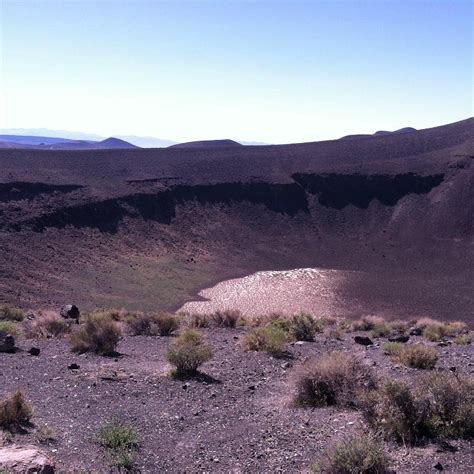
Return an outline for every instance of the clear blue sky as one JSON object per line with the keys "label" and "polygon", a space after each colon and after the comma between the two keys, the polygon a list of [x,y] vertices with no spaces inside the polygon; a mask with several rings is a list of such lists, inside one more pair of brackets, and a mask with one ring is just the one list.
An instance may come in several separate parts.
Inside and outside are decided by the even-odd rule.
{"label": "clear blue sky", "polygon": [[472,4],[467,0],[290,1],[130,1],[39,1],[1,0],[1,74],[0,128],[46,128],[76,130],[107,136],[121,134],[149,135],[179,141],[201,139],[228,138],[276,143],[308,141],[336,138],[349,133],[359,133],[410,126],[424,128],[463,119],[473,115],[472,89],[473,81]]}

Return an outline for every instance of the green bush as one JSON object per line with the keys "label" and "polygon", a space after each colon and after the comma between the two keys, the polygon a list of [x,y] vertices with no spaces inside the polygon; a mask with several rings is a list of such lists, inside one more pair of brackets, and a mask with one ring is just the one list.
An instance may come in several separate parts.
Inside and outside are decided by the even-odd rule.
{"label": "green bush", "polygon": [[106,451],[114,464],[119,468],[127,470],[131,470],[135,459],[135,455],[139,448],[139,442],[137,433],[134,428],[115,418],[113,418],[111,422],[100,428],[96,435],[97,441]]}
{"label": "green bush", "polygon": [[5,305],[0,305],[0,320],[16,321],[18,322],[23,320],[25,316],[25,315],[22,309],[12,306],[4,304]]}
{"label": "green bush", "polygon": [[175,376],[191,376],[195,374],[200,366],[211,359],[213,354],[211,347],[206,343],[202,334],[195,330],[191,329],[187,329],[169,345],[167,357],[168,361],[176,367]]}
{"label": "green bush", "polygon": [[284,352],[285,346],[288,339],[288,334],[283,330],[271,325],[263,327],[258,327],[252,330],[244,336],[243,344],[246,349],[252,351],[263,351],[275,356],[281,356]]}
{"label": "green bush", "polygon": [[466,345],[470,344],[474,342],[474,331],[469,331],[468,333],[460,335],[453,340],[454,343],[460,345]]}
{"label": "green bush", "polygon": [[316,359],[308,360],[294,371],[295,401],[297,405],[318,407],[332,405],[352,407],[357,406],[359,397],[363,392],[376,389],[377,381],[371,368],[366,365],[355,355],[338,352],[333,352]]}
{"label": "green bush", "polygon": [[96,315],[90,315],[87,319],[82,328],[72,334],[70,339],[71,345],[72,352],[84,353],[89,351],[105,355],[113,354],[115,351],[122,334],[119,325],[109,318]]}
{"label": "green bush", "polygon": [[32,416],[33,412],[32,408],[26,400],[22,392],[18,391],[12,395],[0,400],[0,429],[9,430],[12,428],[18,428],[28,423]]}
{"label": "green bush", "polygon": [[344,440],[331,449],[326,454],[326,460],[312,467],[313,472],[322,472],[332,474],[383,474],[388,472],[389,460],[384,449],[383,442],[378,435],[362,433],[358,435]]}
{"label": "green bush", "polygon": [[392,356],[396,356],[403,350],[404,346],[404,344],[399,342],[386,342],[382,347],[383,350],[385,354]]}
{"label": "green bush", "polygon": [[409,367],[420,369],[433,369],[438,361],[439,356],[438,352],[435,348],[418,344],[404,346],[398,353],[396,357],[400,362]]}

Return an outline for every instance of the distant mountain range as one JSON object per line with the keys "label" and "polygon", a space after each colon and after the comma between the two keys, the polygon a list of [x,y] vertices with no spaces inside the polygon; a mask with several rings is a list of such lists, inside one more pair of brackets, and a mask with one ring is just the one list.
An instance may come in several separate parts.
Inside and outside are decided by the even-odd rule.
{"label": "distant mountain range", "polygon": [[365,138],[367,137],[380,136],[398,134],[408,133],[417,131],[415,130],[417,129],[410,127],[406,127],[393,131],[388,131],[382,130],[378,131],[371,135],[372,134],[360,134],[348,135],[341,138],[341,140],[352,139]]}
{"label": "distant mountain range", "polygon": [[112,137],[99,141],[74,140],[56,137],[46,137],[15,135],[0,135],[0,148],[18,148],[56,150],[73,150],[102,149],[121,149],[140,148],[135,145],[120,139]]}

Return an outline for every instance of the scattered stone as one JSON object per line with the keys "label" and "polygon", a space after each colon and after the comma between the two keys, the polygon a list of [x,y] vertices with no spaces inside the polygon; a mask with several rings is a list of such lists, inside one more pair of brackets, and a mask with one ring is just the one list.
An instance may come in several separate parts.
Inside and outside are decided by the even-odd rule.
{"label": "scattered stone", "polygon": [[457,369],[454,365],[453,367],[449,367],[449,370],[454,373],[454,371],[455,373]]}
{"label": "scattered stone", "polygon": [[21,446],[13,445],[7,445],[9,446],[0,447],[0,470],[3,472],[19,472],[26,473],[53,474],[55,471],[55,464],[45,453],[34,446],[30,445]]}
{"label": "scattered stone", "polygon": [[419,327],[415,327],[410,329],[409,334],[411,336],[421,336],[422,334],[422,329]]}
{"label": "scattered stone", "polygon": [[36,347],[33,347],[29,349],[28,353],[33,356],[39,356],[40,354],[40,349]]}
{"label": "scattered stone", "polygon": [[13,336],[5,332],[1,331],[0,332],[0,353],[2,352],[7,353],[11,353],[15,352],[15,340]]}
{"label": "scattered stone", "polygon": [[444,341],[442,341],[437,344],[437,345],[442,347],[446,347],[450,345],[450,342]]}
{"label": "scattered stone", "polygon": [[444,470],[443,465],[439,462],[433,466],[436,470],[441,471],[443,471]]}
{"label": "scattered stone", "polygon": [[256,386],[254,385],[252,385],[248,387],[248,389],[253,391],[256,390]]}
{"label": "scattered stone", "polygon": [[78,364],[74,363],[73,363],[68,366],[69,371],[70,370],[75,370],[80,369],[80,366]]}
{"label": "scattered stone", "polygon": [[408,342],[409,338],[409,336],[403,332],[397,331],[398,332],[393,332],[388,335],[388,340],[391,342],[395,342],[404,343]]}
{"label": "scattered stone", "polygon": [[365,336],[355,336],[354,339],[354,341],[358,344],[365,346],[373,345],[373,342],[369,337]]}
{"label": "scattered stone", "polygon": [[297,341],[296,340],[295,345],[300,345],[298,346],[303,345],[304,345],[304,341]]}
{"label": "scattered stone", "polygon": [[80,312],[77,306],[73,304],[70,304],[63,306],[60,311],[61,318],[62,317],[66,319],[75,319],[77,324],[79,322]]}

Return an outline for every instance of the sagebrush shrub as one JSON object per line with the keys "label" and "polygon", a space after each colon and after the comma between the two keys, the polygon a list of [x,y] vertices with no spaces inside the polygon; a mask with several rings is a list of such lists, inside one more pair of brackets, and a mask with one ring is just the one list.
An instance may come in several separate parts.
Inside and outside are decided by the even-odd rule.
{"label": "sagebrush shrub", "polygon": [[377,392],[371,392],[369,396],[360,403],[364,417],[372,426],[383,431],[387,437],[392,438],[401,443],[415,444],[424,440],[443,437],[452,438],[472,438],[474,434],[474,384],[472,379],[459,378],[452,374],[446,374],[437,373],[417,380],[413,387],[403,381],[387,381]]}
{"label": "sagebrush shrub", "polygon": [[167,356],[169,362],[176,366],[175,375],[182,376],[194,375],[202,364],[210,360],[213,354],[212,349],[207,343],[201,333],[192,329],[188,329],[169,344]]}
{"label": "sagebrush shrub", "polygon": [[316,464],[312,468],[313,472],[322,472],[330,474],[383,474],[389,472],[389,459],[385,452],[383,442],[379,435],[370,433],[361,433],[359,435],[344,439],[326,453],[326,459],[321,463]]}
{"label": "sagebrush shrub", "polygon": [[183,325],[189,328],[193,328],[198,329],[203,328],[207,328],[211,326],[211,320],[212,316],[208,314],[192,313],[180,313],[178,316]]}
{"label": "sagebrush shrub", "polygon": [[0,400],[0,428],[7,430],[20,427],[25,424],[28,423],[32,416],[33,412],[31,406],[26,400],[24,395],[21,391],[17,391],[12,395]]}
{"label": "sagebrush shrub", "polygon": [[409,367],[420,369],[433,369],[435,366],[439,358],[439,353],[435,348],[419,344],[412,344],[414,345],[403,346],[398,352],[396,356],[400,362]]}
{"label": "sagebrush shrub", "polygon": [[379,316],[374,316],[368,315],[370,316],[365,316],[358,320],[352,323],[352,330],[357,331],[368,331],[372,330],[377,326],[381,326],[386,324],[385,319]]}
{"label": "sagebrush shrub", "polygon": [[105,355],[114,353],[122,334],[121,330],[117,323],[109,318],[95,315],[91,315],[87,319],[82,327],[71,335],[70,341],[71,343],[71,351],[81,353],[90,351]]}
{"label": "sagebrush shrub", "polygon": [[244,336],[243,342],[245,349],[252,351],[263,351],[278,357],[283,354],[288,337],[288,333],[281,329],[270,324],[270,325],[263,327],[258,327],[252,330]]}
{"label": "sagebrush shrub", "polygon": [[159,313],[157,314],[138,314],[128,319],[129,328],[132,335],[139,335],[154,336],[158,335],[163,336],[169,336],[179,328],[179,319],[171,313]]}
{"label": "sagebrush shrub", "polygon": [[371,368],[364,364],[362,360],[353,354],[347,354],[340,352],[334,352],[315,359],[310,359],[296,369],[294,373],[295,395],[295,404],[306,406],[324,406],[333,405],[353,407],[357,405],[360,394],[365,391],[375,390],[377,384],[377,380]]}
{"label": "sagebrush shrub", "polygon": [[315,334],[321,332],[324,326],[324,320],[317,320],[309,314],[304,313],[300,313],[292,317],[290,321],[290,331],[295,340],[308,341],[314,341]]}
{"label": "sagebrush shrub", "polygon": [[396,356],[402,351],[404,347],[403,343],[397,342],[388,342],[384,344],[382,348],[385,354],[392,356]]}
{"label": "sagebrush shrub", "polygon": [[18,322],[23,320],[25,316],[24,311],[21,309],[10,305],[2,304],[4,305],[0,305],[0,320],[16,321]]}

